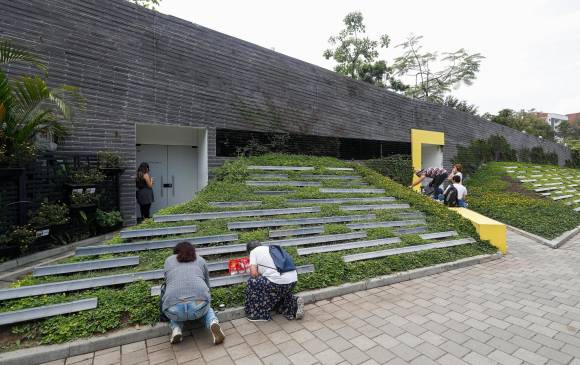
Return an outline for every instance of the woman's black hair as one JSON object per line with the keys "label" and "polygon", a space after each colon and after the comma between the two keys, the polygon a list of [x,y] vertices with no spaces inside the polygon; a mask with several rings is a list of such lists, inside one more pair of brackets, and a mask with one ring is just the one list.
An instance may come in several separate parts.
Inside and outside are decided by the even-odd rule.
{"label": "woman's black hair", "polygon": [[144,180],[144,175],[150,172],[149,164],[146,162],[142,162],[139,166],[138,170],[137,171],[137,177],[136,179],[138,183],[139,183]]}
{"label": "woman's black hair", "polygon": [[261,246],[261,244],[259,241],[255,240],[247,243],[246,248],[248,254],[250,254],[251,251],[257,247]]}
{"label": "woman's black hair", "polygon": [[458,183],[462,182],[461,181],[461,177],[458,175],[454,175],[452,178],[453,182]]}
{"label": "woman's black hair", "polygon": [[184,241],[177,244],[174,249],[174,254],[178,255],[177,256],[177,261],[182,263],[187,262],[192,262],[196,260],[196,251],[194,246],[186,241]]}

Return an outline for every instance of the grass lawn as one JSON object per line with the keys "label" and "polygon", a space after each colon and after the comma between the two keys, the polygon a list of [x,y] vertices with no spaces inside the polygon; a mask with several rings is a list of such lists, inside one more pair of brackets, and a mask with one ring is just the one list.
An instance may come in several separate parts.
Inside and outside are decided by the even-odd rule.
{"label": "grass lawn", "polygon": [[[321,206],[321,213],[288,215],[287,218],[330,216],[374,213],[378,220],[402,220],[397,212],[425,212],[428,230],[432,232],[455,230],[459,235],[454,238],[478,237],[470,222],[439,204],[414,192],[367,168],[330,158],[271,154],[258,157],[235,160],[216,170],[210,184],[190,202],[164,209],[157,215],[245,209],[241,208],[217,208],[207,204],[212,201],[261,200],[263,205],[247,209],[261,209],[306,206]],[[158,282],[151,281],[64,294],[54,294],[0,302],[1,312],[94,297],[99,299],[98,309],[0,328],[0,345],[3,351],[31,345],[60,343],[129,326],[157,323],[159,317],[157,297],[151,297],[149,289]],[[304,256],[297,256],[296,247],[288,247],[297,265],[314,264],[315,273],[300,275],[296,291],[301,291],[332,286],[387,274],[456,260],[467,257],[496,252],[495,248],[486,242],[478,241],[467,245],[388,257],[345,264],[341,257],[346,254],[429,243],[434,241],[421,239],[417,234],[400,235],[402,243],[392,245]],[[319,187],[257,187],[244,185],[250,176],[261,172],[247,170],[247,165],[278,165],[315,166],[315,171],[295,172],[282,172],[289,175],[289,180],[307,180],[301,175],[312,174],[331,174],[358,175],[372,187],[385,189],[387,193],[379,195],[396,197],[395,203],[409,203],[412,208],[400,210],[380,210],[369,212],[344,212],[339,210],[339,204],[288,204],[286,198],[318,198],[351,197],[356,195],[319,193]],[[28,276],[14,284],[19,286],[163,268],[164,259],[171,254],[170,248],[121,254],[68,258],[60,263],[136,255],[140,256],[140,265],[132,267],[36,278]],[[239,243],[268,239],[268,229],[243,230],[232,232],[227,229],[227,222],[270,219],[252,217],[208,220],[195,222],[155,223],[150,219],[135,228],[146,228],[194,224],[198,225],[198,232],[177,237],[206,236],[227,233],[239,233]],[[245,283],[212,289],[212,302],[215,308],[221,304],[231,308],[243,304]],[[367,240],[396,236],[392,228],[367,229]],[[351,231],[344,224],[325,224],[325,234],[346,233]],[[256,195],[258,190],[294,190],[291,194],[280,196]],[[336,180],[322,180],[322,187],[339,187],[362,188]],[[209,262],[242,256],[238,254],[206,257]],[[353,167],[355,171],[328,171],[324,167]],[[108,243],[112,245],[124,242],[117,236]],[[370,194],[357,194],[356,197],[378,196]],[[211,275],[226,275],[224,272]],[[279,220],[285,216],[275,216]]]}
{"label": "grass lawn", "polygon": [[[579,192],[576,188],[580,179],[580,172],[576,169],[563,168],[551,165],[540,165],[525,163],[503,162],[492,162],[482,167],[466,181],[468,196],[469,208],[494,219],[548,239],[552,239],[569,230],[576,228],[580,223],[580,213],[574,211],[574,208],[580,206],[575,200],[580,199]],[[533,190],[547,187],[557,187],[559,188],[538,192]],[[558,198],[566,195],[572,195],[567,198]],[[546,193],[550,195],[540,195]]]}

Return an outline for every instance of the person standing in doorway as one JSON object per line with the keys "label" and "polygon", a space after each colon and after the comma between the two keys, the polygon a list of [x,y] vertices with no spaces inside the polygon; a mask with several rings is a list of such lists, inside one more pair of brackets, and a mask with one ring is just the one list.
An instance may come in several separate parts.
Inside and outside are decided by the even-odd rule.
{"label": "person standing in doorway", "polygon": [[143,161],[140,165],[137,171],[136,185],[137,189],[136,195],[137,201],[140,207],[141,217],[144,219],[150,218],[150,207],[154,200],[153,187],[153,180],[150,175],[149,164]]}

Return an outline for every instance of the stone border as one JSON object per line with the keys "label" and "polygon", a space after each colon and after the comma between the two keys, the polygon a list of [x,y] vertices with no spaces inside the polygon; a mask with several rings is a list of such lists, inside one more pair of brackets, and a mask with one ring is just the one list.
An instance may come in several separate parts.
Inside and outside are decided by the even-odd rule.
{"label": "stone border", "polygon": [[[120,231],[118,230],[103,235],[91,237],[85,240],[75,242],[70,244],[39,252],[12,260],[4,262],[0,264],[0,281],[12,281],[25,274],[31,272],[34,266],[42,261],[49,259],[54,259],[49,261],[57,260],[62,258],[62,256],[75,250],[76,248],[93,244],[113,238]],[[11,270],[16,269],[15,272]]]}
{"label": "stone border", "polygon": [[[164,322],[151,326],[135,327],[123,329],[106,335],[79,340],[65,344],[34,347],[0,354],[0,365],[32,365],[97,351],[111,347],[123,345],[169,334],[169,327]],[[300,293],[306,304],[352,293],[420,278],[491,261],[499,259],[503,256],[499,252],[494,254],[481,255],[462,259],[455,261],[397,273],[390,275],[373,278],[353,283],[348,283],[333,287],[329,287]],[[243,306],[216,312],[220,321],[224,322],[245,317]]]}
{"label": "stone border", "polygon": [[530,239],[540,243],[554,249],[556,249],[568,241],[579,233],[580,233],[580,226],[573,229],[564,233],[555,239],[549,240],[542,237],[534,234],[512,226],[510,225],[506,225],[509,229]]}

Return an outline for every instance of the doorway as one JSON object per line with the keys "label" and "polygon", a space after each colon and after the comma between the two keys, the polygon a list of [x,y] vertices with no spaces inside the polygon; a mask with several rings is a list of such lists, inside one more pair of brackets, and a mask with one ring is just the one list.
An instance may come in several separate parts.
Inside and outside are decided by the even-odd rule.
{"label": "doorway", "polygon": [[[137,133],[136,162],[137,166],[143,162],[147,162],[150,167],[151,176],[154,182],[153,190],[155,199],[151,207],[152,214],[165,207],[187,202],[193,198],[197,192],[207,185],[207,134],[206,129],[153,125],[137,125]],[[140,217],[139,208],[136,204],[136,216]]]}

